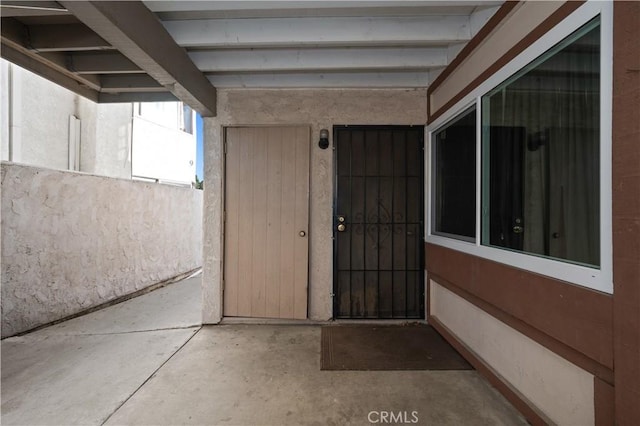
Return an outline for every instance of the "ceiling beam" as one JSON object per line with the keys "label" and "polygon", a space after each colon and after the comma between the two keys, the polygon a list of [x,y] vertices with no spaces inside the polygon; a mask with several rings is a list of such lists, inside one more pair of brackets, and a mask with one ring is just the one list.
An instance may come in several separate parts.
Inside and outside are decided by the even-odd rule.
{"label": "ceiling beam", "polygon": [[7,0],[3,0],[0,4],[0,15],[3,17],[17,17],[44,16],[69,15],[68,11],[55,1],[27,1]]}
{"label": "ceiling beam", "polygon": [[33,56],[6,44],[3,39],[1,47],[1,57],[57,84],[97,103],[99,95],[97,90],[79,82],[75,79],[64,73],[58,68],[44,62]]}
{"label": "ceiling beam", "polygon": [[268,9],[308,9],[312,7],[322,9],[345,8],[349,9],[355,7],[364,9],[381,7],[385,8],[392,7],[396,8],[419,7],[475,7],[479,5],[494,5],[503,3],[503,0],[405,0],[336,0],[314,1],[310,4],[304,1],[276,0],[244,0],[240,1],[232,0],[211,0],[204,2],[200,0],[183,0],[177,1],[155,0],[143,0],[148,8],[154,12],[161,11],[215,10],[245,10]]}
{"label": "ceiling beam", "polygon": [[62,11],[46,10],[29,9],[5,7],[4,5],[0,5],[0,14],[3,18],[8,17],[17,17],[21,18],[26,17],[35,17],[42,18],[40,17],[59,16],[68,16],[70,15],[67,11],[63,10]]}
{"label": "ceiling beam", "polygon": [[32,49],[40,52],[63,51],[100,50],[107,49],[114,49],[111,45],[86,26],[83,24],[50,24],[48,25],[35,25],[27,27],[27,46]]}
{"label": "ceiling beam", "polygon": [[145,73],[139,67],[119,52],[111,51],[103,52],[76,52],[68,54],[68,65],[71,70],[79,74],[96,74]]}
{"label": "ceiling beam", "polygon": [[147,9],[141,1],[117,1],[111,2],[89,1],[61,1],[60,3],[79,19],[162,85],[180,99],[205,116],[216,116],[216,90],[202,73],[193,63],[183,49],[177,45],[152,12]]}
{"label": "ceiling beam", "polygon": [[440,45],[471,40],[471,30],[468,16],[413,16],[411,17],[338,17],[330,19],[320,18],[267,18],[258,20],[252,19],[225,19],[170,21],[163,22],[166,28],[180,46],[194,48],[235,47],[239,48],[256,47],[292,47],[387,46],[408,45],[417,46]]}
{"label": "ceiling beam", "polygon": [[221,88],[404,88],[427,87],[430,81],[428,72],[384,72],[380,73],[372,72],[354,73],[293,73],[271,74],[243,74],[213,75],[207,76],[212,83]]}
{"label": "ceiling beam", "polygon": [[26,26],[25,26],[15,19],[2,17],[0,21],[0,31],[2,39],[26,47],[27,34],[27,30]]}
{"label": "ceiling beam", "polygon": [[[100,84],[99,79],[95,76],[88,75],[84,76],[77,75],[68,69],[66,57],[64,54],[57,52],[51,52],[44,55],[40,55],[25,45],[25,35],[27,31],[26,27],[19,22],[12,18],[2,18],[1,32],[2,48],[2,57],[10,54],[12,59],[7,56],[7,60],[15,63],[20,66],[38,74],[44,76],[45,73],[42,67],[45,66],[51,67],[53,72],[51,75],[56,76],[56,80],[61,80],[57,74],[61,74],[68,78],[75,80],[81,86],[85,86],[97,92],[100,88]],[[77,85],[69,83],[60,84],[84,96],[92,98],[91,92],[82,91],[82,93],[75,89]],[[20,52],[19,56],[16,52]]]}
{"label": "ceiling beam", "polygon": [[378,8],[390,8],[401,9],[413,7],[430,7],[434,8],[447,7],[475,7],[479,5],[500,5],[504,0],[411,0],[336,0],[314,1],[310,4],[304,1],[276,0],[245,0],[241,1],[229,0],[211,0],[204,2],[200,0],[185,0],[177,1],[155,0],[144,0],[145,5],[154,12],[163,11],[170,12],[196,10],[206,11],[211,10],[217,10],[221,11],[236,10],[285,9],[307,9],[311,8],[326,9],[346,9],[359,8],[363,9]]}
{"label": "ceiling beam", "polygon": [[[203,6],[195,5],[199,9],[170,12],[155,12],[162,21],[177,20],[214,19],[245,19],[268,18],[297,18],[320,17],[328,18],[337,17],[360,17],[383,16],[420,16],[437,15],[441,16],[448,15],[468,15],[473,6],[444,6],[390,7],[375,7],[365,8],[361,7],[345,8],[323,8],[315,7],[319,2],[307,2],[307,8],[303,9],[250,9],[228,10],[202,10],[208,3],[200,1]],[[297,3],[292,1],[288,3]]]}
{"label": "ceiling beam", "polygon": [[166,92],[136,92],[114,93],[100,93],[98,96],[98,103],[119,103],[142,102],[164,102],[179,101],[171,92],[164,91]]}
{"label": "ceiling beam", "polygon": [[96,90],[100,90],[101,84],[99,76],[90,74],[84,75],[78,75],[70,66],[68,54],[63,52],[51,52],[35,53],[31,51],[28,51],[29,54],[33,55],[36,59],[57,69],[69,76],[77,80],[82,84],[86,85]]}
{"label": "ceiling beam", "polygon": [[479,6],[500,6],[504,1],[477,0],[473,1],[402,1],[398,0],[388,1],[276,1],[192,1],[184,0],[175,2],[163,1],[147,1],[143,2],[163,20],[190,19],[294,17],[378,16],[452,15],[460,14],[467,15],[475,8]]}
{"label": "ceiling beam", "polygon": [[315,49],[245,49],[241,50],[221,49],[213,51],[205,50],[191,51],[189,55],[198,68],[204,72],[229,72],[306,71],[370,70],[392,70],[400,68],[410,70],[423,70],[435,67],[442,67],[448,64],[446,47],[429,47],[427,48],[337,48]]}
{"label": "ceiling beam", "polygon": [[54,1],[20,0],[3,0],[1,7],[4,8],[11,8],[26,9],[44,11],[50,10],[57,11],[67,11],[58,2]]}
{"label": "ceiling beam", "polygon": [[40,16],[50,16],[69,15],[68,11],[56,2],[54,1],[23,1],[3,0],[0,4],[0,15],[3,17],[17,17]]}
{"label": "ceiling beam", "polygon": [[125,75],[105,75],[101,77],[101,81],[102,85],[101,92],[106,93],[139,92],[164,92],[168,91],[154,79],[146,74],[129,74]]}

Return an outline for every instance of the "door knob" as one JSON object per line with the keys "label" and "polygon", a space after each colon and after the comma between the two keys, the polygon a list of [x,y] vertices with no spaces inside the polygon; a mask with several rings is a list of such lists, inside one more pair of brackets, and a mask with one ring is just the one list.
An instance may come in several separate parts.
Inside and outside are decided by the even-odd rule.
{"label": "door knob", "polygon": [[515,226],[513,226],[513,232],[517,234],[522,233],[524,232],[524,228],[522,225],[522,219],[518,217],[518,218],[515,219]]}
{"label": "door knob", "polygon": [[304,231],[300,231],[299,234],[300,237],[304,237],[306,236],[306,232]]}
{"label": "door knob", "polygon": [[346,228],[347,227],[343,224],[345,223],[341,223],[337,226],[337,230],[340,232],[344,232]]}

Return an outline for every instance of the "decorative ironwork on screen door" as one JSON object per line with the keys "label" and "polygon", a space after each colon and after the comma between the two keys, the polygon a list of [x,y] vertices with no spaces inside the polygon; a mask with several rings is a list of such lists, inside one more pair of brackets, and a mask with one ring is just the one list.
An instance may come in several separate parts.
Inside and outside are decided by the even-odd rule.
{"label": "decorative ironwork on screen door", "polygon": [[424,204],[423,200],[424,174],[424,128],[420,126],[337,126],[333,128],[336,159],[334,234],[334,318],[422,318],[424,314],[424,277],[423,232]]}

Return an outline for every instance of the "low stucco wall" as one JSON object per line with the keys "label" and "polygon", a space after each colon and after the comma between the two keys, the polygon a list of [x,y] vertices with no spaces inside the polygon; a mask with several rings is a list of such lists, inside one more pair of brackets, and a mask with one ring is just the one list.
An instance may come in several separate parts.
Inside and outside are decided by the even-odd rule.
{"label": "low stucco wall", "polygon": [[222,302],[223,221],[222,223],[224,178],[223,132],[225,126],[284,125],[307,125],[311,128],[309,250],[309,269],[308,318],[314,320],[326,320],[332,317],[333,255],[333,236],[332,221],[334,158],[332,149],[318,149],[319,130],[325,128],[331,132],[333,125],[425,125],[427,113],[426,89],[293,89],[285,90],[229,89],[218,91],[218,117],[204,119],[205,145],[204,162],[207,181],[205,190],[203,284],[203,323],[217,323],[224,316]]}
{"label": "low stucco wall", "polygon": [[2,337],[6,337],[84,310],[202,266],[202,191],[170,186],[101,177],[78,173],[64,172],[2,162],[1,171],[1,204]]}

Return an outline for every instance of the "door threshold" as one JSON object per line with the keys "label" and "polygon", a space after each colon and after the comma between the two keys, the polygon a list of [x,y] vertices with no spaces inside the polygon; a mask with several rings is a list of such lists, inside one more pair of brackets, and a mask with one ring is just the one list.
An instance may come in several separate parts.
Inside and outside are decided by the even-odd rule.
{"label": "door threshold", "polygon": [[243,324],[254,325],[321,325],[327,322],[325,321],[316,321],[308,319],[287,319],[265,318],[241,317],[223,317],[219,325],[239,325]]}
{"label": "door threshold", "polygon": [[219,325],[274,325],[333,325],[337,326],[346,325],[395,325],[428,324],[427,319],[345,319],[323,320],[299,319],[253,318],[255,317],[223,317]]}
{"label": "door threshold", "polygon": [[332,321],[332,324],[339,325],[398,325],[421,324],[428,324],[427,319],[337,319]]}

